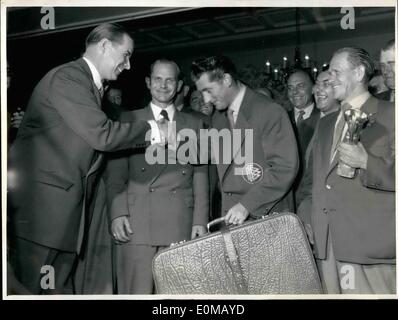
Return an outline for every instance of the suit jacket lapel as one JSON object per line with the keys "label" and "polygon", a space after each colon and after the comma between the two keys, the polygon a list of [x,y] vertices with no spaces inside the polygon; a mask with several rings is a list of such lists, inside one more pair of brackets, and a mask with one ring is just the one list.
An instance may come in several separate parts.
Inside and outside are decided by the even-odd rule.
{"label": "suit jacket lapel", "polygon": [[[223,163],[227,161],[225,161],[223,153],[223,147],[224,143],[223,139],[219,139],[219,149],[217,150],[214,149],[214,146],[211,146],[211,152],[214,153],[218,153],[218,157],[219,156],[217,165],[218,175],[221,181],[230,163]],[[215,112],[212,119],[212,126],[220,132],[222,130],[229,130],[229,125],[226,113],[226,111],[221,112],[219,111],[215,111]]]}
{"label": "suit jacket lapel", "polygon": [[82,58],[79,59],[75,62],[80,65],[84,71],[88,74],[91,80],[91,84],[93,89],[94,94],[98,104],[102,110],[102,99],[101,97],[98,89],[94,82],[93,76],[89,67],[86,61]]}
{"label": "suit jacket lapel", "polygon": [[[379,100],[372,96],[364,103],[364,104],[361,109],[361,110],[367,114],[371,117],[372,121],[375,121],[377,117],[378,107]],[[377,138],[377,135],[373,134],[367,134],[370,132],[369,128],[364,128],[362,132],[361,131],[360,140],[365,145],[370,145],[372,140]]]}
{"label": "suit jacket lapel", "polygon": [[321,144],[321,152],[320,156],[323,158],[321,163],[325,165],[327,172],[327,177],[332,170],[338,162],[337,157],[336,155],[331,163],[330,161],[331,155],[331,150],[333,142],[333,138],[336,121],[339,114],[337,111],[336,113],[325,119],[323,123],[319,127],[319,140]]}
{"label": "suit jacket lapel", "polygon": [[[372,114],[372,117],[376,118],[376,114],[378,109],[378,100],[372,96],[367,99],[366,102],[362,105],[361,110],[369,115]],[[328,173],[329,175],[330,173],[338,163],[338,158],[336,154],[331,164]],[[336,117],[333,123],[333,125],[330,137],[329,138],[331,142],[333,140],[334,126],[336,122],[338,114],[339,113],[336,113]],[[361,133],[361,140],[367,140],[366,130],[364,130],[362,135]],[[330,144],[329,151],[329,155],[330,153],[331,145]]]}

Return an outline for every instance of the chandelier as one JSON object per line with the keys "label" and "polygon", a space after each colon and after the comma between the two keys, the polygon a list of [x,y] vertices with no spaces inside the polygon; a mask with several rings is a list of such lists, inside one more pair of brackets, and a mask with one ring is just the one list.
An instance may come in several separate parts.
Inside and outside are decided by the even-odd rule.
{"label": "chandelier", "polygon": [[313,79],[316,79],[319,69],[323,70],[328,66],[325,62],[320,69],[319,67],[318,69],[317,62],[310,58],[311,57],[307,54],[304,55],[304,59],[302,61],[301,54],[301,41],[300,18],[300,8],[295,7],[295,24],[296,46],[294,52],[294,60],[292,64],[289,61],[286,55],[285,55],[280,59],[281,63],[272,63],[268,58],[265,62],[264,69],[265,73],[269,78],[275,85],[285,84],[287,80],[289,74],[292,69],[303,69],[313,77]]}

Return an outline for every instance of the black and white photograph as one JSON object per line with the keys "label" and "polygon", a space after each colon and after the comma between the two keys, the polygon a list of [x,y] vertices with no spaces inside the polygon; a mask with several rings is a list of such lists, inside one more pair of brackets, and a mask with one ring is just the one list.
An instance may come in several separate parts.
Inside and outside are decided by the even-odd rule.
{"label": "black and white photograph", "polygon": [[5,0],[1,2],[1,107],[3,299],[105,299],[153,300],[152,315],[196,316],[245,315],[245,303],[197,305],[193,308],[161,303],[165,299],[351,299],[396,299],[395,93],[396,21],[396,1],[381,1],[205,1],[50,1],[34,2]]}

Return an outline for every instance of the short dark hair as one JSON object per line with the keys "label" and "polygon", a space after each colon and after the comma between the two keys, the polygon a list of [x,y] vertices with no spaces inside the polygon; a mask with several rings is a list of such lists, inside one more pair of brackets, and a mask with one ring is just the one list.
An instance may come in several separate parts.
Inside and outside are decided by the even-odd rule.
{"label": "short dark hair", "polygon": [[208,73],[210,81],[218,80],[222,79],[225,73],[230,74],[233,79],[236,80],[236,67],[228,57],[219,55],[221,56],[217,56],[203,57],[198,59],[192,62],[191,69],[191,77],[194,82],[198,80],[203,73]]}
{"label": "short dark hair", "polygon": [[174,65],[176,69],[177,73],[177,79],[180,80],[180,74],[181,72],[179,67],[177,63],[174,61],[170,59],[166,58],[159,58],[152,62],[149,69],[149,76],[152,74],[154,67],[156,63],[162,63]]}
{"label": "short dark hair", "polygon": [[395,39],[392,39],[388,41],[384,47],[382,47],[381,51],[385,51],[389,50],[393,48],[395,48]]}
{"label": "short dark hair", "polygon": [[365,74],[364,81],[366,84],[369,82],[373,75],[375,70],[373,59],[372,59],[367,51],[361,48],[355,47],[346,47],[339,49],[332,55],[334,56],[341,53],[347,53],[348,55],[348,62],[354,67],[363,66],[365,69]]}
{"label": "short dark hair", "polygon": [[97,43],[105,38],[112,42],[122,43],[125,35],[132,39],[132,38],[128,31],[120,25],[116,23],[105,23],[98,26],[90,32],[86,39],[86,48],[91,45]]}

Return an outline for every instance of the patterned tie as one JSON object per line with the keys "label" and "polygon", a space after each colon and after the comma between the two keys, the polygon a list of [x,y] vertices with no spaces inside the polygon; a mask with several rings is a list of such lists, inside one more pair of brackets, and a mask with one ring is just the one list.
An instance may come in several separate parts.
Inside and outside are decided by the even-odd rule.
{"label": "patterned tie", "polygon": [[296,122],[296,126],[298,126],[303,122],[304,118],[305,111],[301,110],[300,112],[299,110],[298,116]]}
{"label": "patterned tie", "polygon": [[235,127],[235,123],[234,114],[233,116],[234,111],[233,110],[229,108],[227,111],[227,116],[230,126],[231,129],[234,129]]}
{"label": "patterned tie", "polygon": [[341,113],[340,118],[337,124],[336,125],[334,132],[332,145],[330,157],[330,162],[331,164],[335,155],[336,149],[341,140],[345,124],[344,113],[347,110],[352,108],[351,104],[345,103],[341,106]]}
{"label": "patterned tie", "polygon": [[160,110],[160,114],[163,118],[164,119],[168,121],[170,121],[169,116],[169,115],[165,109],[164,108],[161,112]]}

